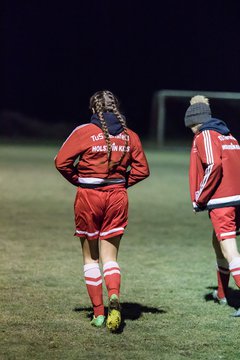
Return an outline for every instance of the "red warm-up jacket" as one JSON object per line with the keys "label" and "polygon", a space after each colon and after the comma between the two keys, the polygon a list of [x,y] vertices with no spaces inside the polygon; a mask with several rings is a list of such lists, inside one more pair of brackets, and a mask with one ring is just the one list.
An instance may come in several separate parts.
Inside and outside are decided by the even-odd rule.
{"label": "red warm-up jacket", "polygon": [[[55,158],[55,166],[64,177],[71,183],[76,186],[97,185],[125,183],[125,187],[130,187],[149,176],[149,169],[146,157],[143,150],[140,140],[137,134],[131,130],[127,128],[128,144],[126,153],[120,164],[115,167],[113,172],[109,172],[107,154],[107,147],[103,132],[97,125],[90,123],[79,126],[74,130],[63,144]],[[111,145],[111,160],[116,162],[120,159],[124,150],[126,134],[123,132],[117,135],[110,135]],[[128,172],[128,166],[130,169]]]}
{"label": "red warm-up jacket", "polygon": [[194,209],[198,211],[209,209],[240,205],[240,146],[237,140],[233,137],[229,131],[221,132],[221,127],[215,126],[205,126],[199,133],[195,135],[193,142],[190,159],[189,179],[190,187],[190,194]]}

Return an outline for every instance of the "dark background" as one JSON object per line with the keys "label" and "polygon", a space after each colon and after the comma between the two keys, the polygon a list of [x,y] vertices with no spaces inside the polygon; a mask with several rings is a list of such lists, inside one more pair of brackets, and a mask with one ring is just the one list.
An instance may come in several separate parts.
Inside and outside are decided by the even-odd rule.
{"label": "dark background", "polygon": [[[68,121],[70,125],[88,122],[90,114],[88,107],[89,97],[97,90],[108,89],[114,92],[120,99],[130,127],[141,135],[148,135],[150,128],[151,105],[154,92],[163,89],[175,89],[211,91],[240,91],[240,7],[239,0],[227,1],[203,1],[199,2],[187,1],[106,1],[102,0],[82,1],[21,1],[5,0],[1,6],[1,31],[2,93],[0,102],[1,110],[15,111],[31,119],[39,119],[47,124],[55,124]],[[173,107],[171,116],[183,119],[188,102],[184,107]]]}

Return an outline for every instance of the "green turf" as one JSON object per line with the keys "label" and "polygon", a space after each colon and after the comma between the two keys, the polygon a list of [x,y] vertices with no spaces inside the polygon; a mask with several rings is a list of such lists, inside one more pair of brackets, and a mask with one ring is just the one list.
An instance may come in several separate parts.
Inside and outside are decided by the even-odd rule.
{"label": "green turf", "polygon": [[[105,329],[96,329],[90,326],[91,309],[82,274],[82,259],[78,240],[74,238],[73,207],[75,188],[66,182],[54,168],[53,159],[57,149],[50,146],[5,145],[0,146],[0,188],[1,292],[1,359],[113,359],[117,360],[126,359],[240,359],[239,334],[240,319],[229,317],[235,308],[229,306],[221,307],[213,302],[209,294],[216,285],[215,262],[210,240],[211,227],[207,214],[193,215],[188,193],[188,151],[147,151],[152,177],[129,190],[130,210],[128,227],[122,240],[119,257],[122,274],[121,298],[123,317],[123,325],[119,334],[111,334]],[[231,279],[231,287],[236,289]]]}

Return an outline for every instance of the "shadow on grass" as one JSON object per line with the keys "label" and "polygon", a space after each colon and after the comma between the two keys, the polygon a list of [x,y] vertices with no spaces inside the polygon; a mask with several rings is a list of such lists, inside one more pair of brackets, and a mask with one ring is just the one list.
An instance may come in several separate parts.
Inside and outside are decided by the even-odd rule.
{"label": "shadow on grass", "polygon": [[[235,309],[239,309],[240,307],[240,290],[229,287],[227,297],[227,301],[229,306],[235,308]],[[207,294],[206,293],[204,297],[206,301],[215,301],[212,295],[212,292],[211,292]],[[217,290],[217,287],[212,287],[210,286],[206,289]]]}
{"label": "shadow on grass", "polygon": [[[150,307],[137,303],[132,303],[125,302],[121,303],[121,316],[122,318],[121,325],[116,334],[122,333],[124,328],[126,324],[125,320],[131,320],[133,321],[139,319],[142,315],[144,313],[148,313],[156,315],[166,313],[167,311],[163,309],[154,307]],[[79,312],[88,312],[87,316],[88,318],[92,318],[93,316],[92,307],[75,307],[72,311]],[[108,310],[106,306],[105,309],[105,314],[107,314]]]}

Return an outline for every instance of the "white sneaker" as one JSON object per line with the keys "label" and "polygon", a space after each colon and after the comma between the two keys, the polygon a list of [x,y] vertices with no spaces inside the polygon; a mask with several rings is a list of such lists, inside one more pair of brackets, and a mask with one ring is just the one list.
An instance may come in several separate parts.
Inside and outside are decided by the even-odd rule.
{"label": "white sneaker", "polygon": [[236,317],[240,317],[240,308],[234,312],[231,316]]}
{"label": "white sneaker", "polygon": [[226,297],[222,298],[219,298],[218,295],[218,291],[216,290],[214,290],[212,294],[213,299],[221,305],[225,305],[227,304],[227,300]]}

